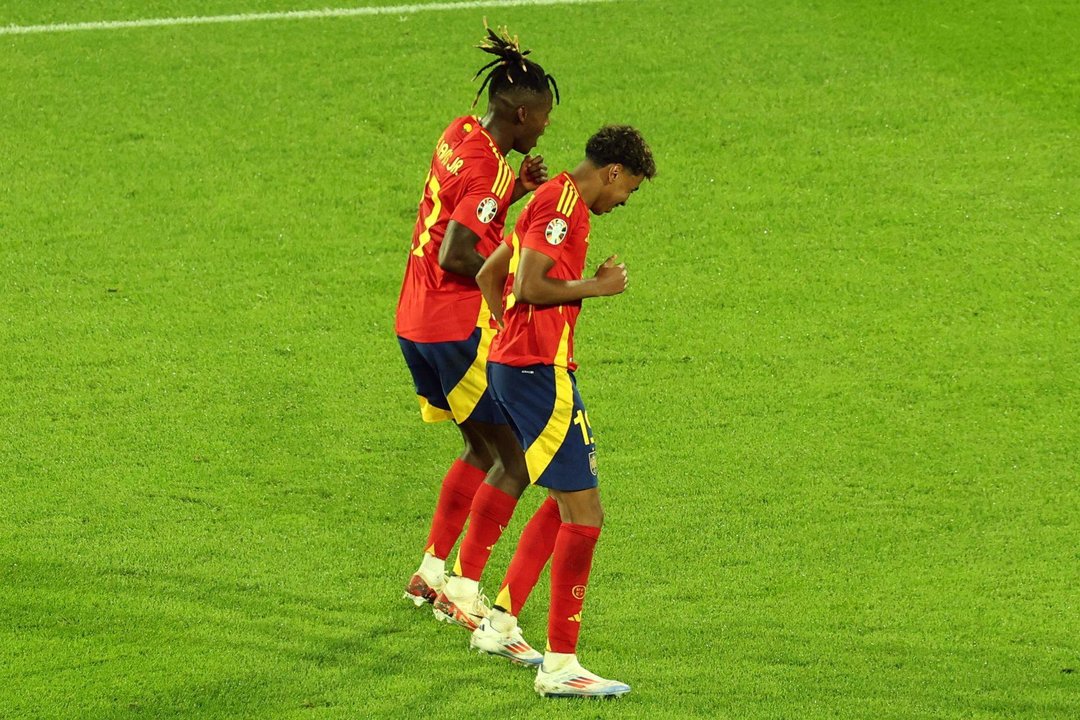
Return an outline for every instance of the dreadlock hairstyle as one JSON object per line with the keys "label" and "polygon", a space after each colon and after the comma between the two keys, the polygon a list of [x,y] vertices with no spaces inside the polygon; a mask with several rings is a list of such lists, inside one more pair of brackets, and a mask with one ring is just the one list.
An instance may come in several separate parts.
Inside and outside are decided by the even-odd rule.
{"label": "dreadlock hairstyle", "polygon": [[528,49],[522,50],[517,36],[510,37],[507,27],[499,28],[498,32],[489,27],[485,18],[484,22],[486,33],[484,40],[476,47],[497,58],[478,70],[473,79],[479,78],[485,71],[490,70],[484,79],[473,101],[474,107],[485,89],[488,88],[489,100],[512,89],[520,88],[540,93],[550,89],[553,93],[556,103],[559,103],[559,91],[554,77],[549,74],[537,63],[526,58],[532,51]]}
{"label": "dreadlock hairstyle", "polygon": [[588,160],[598,167],[603,167],[610,164],[621,164],[633,174],[642,176],[650,180],[656,176],[657,171],[651,150],[639,131],[629,125],[608,125],[603,127],[587,141],[585,153]]}

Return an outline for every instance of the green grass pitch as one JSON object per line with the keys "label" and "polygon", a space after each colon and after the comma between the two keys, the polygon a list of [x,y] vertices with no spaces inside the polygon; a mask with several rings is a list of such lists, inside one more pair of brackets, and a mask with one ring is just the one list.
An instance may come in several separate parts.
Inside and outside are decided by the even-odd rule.
{"label": "green grass pitch", "polygon": [[[1074,2],[627,1],[599,4],[0,36],[0,718],[620,718],[1070,720],[1080,717],[1080,389],[1080,5]],[[580,651],[585,666],[634,686],[619,702],[541,701],[528,671],[467,652],[466,636],[397,599],[418,558],[442,473],[459,446],[452,427],[423,427],[393,334],[393,313],[421,185],[434,140],[450,119],[469,110],[483,16],[520,34],[564,92],[540,148],[553,172],[577,163],[587,136],[605,122],[632,122],[651,140],[661,173],[624,207],[593,223],[591,266],[616,251],[630,267],[631,289],[619,298],[587,301],[577,335],[580,386],[598,439],[607,523],[598,547]],[[327,0],[0,2],[0,26],[323,8]],[[488,588],[498,582],[539,492],[530,490],[488,570]],[[521,616],[527,639],[543,645],[547,576]]]}

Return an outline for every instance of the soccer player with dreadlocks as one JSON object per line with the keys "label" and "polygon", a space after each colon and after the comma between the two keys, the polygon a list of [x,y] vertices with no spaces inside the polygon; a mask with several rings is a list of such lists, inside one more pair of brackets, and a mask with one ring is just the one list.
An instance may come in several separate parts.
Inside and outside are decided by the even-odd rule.
{"label": "soccer player with dreadlocks", "polygon": [[[479,49],[495,57],[475,75],[486,73],[473,105],[486,87],[489,103],[483,117],[469,115],[452,121],[437,141],[421,199],[394,325],[404,357],[412,376],[424,422],[453,419],[462,434],[465,446],[444,477],[420,566],[407,585],[404,596],[419,606],[441,600],[438,616],[472,628],[488,611],[475,581],[458,577],[448,588],[445,562],[467,519],[474,495],[486,477],[495,484],[526,476],[522,450],[488,392],[485,365],[494,330],[490,326],[490,313],[475,282],[476,272],[499,242],[508,206],[548,179],[543,157],[528,156],[547,126],[558,90],[554,80],[504,28],[498,34],[485,24],[487,34]],[[526,156],[516,174],[506,157],[512,149]]]}
{"label": "soccer player with dreadlocks", "polygon": [[[584,160],[571,172],[564,172],[540,187],[506,239],[486,261],[476,279],[502,327],[493,344],[487,368],[491,393],[509,420],[524,451],[528,481],[546,489],[549,495],[524,529],[493,608],[473,632],[470,646],[524,664],[539,665],[535,688],[543,696],[618,696],[631,691],[628,685],[600,677],[582,668],[576,657],[582,607],[603,515],[598,489],[595,441],[575,379],[574,330],[583,299],[623,293],[628,281],[625,267],[611,255],[590,278],[583,278],[590,233],[590,213],[600,215],[622,206],[643,181],[657,174],[651,151],[639,132],[630,126],[605,126],[587,141]],[[516,618],[550,558],[552,567],[547,651],[542,657],[524,641]],[[528,484],[524,481],[512,491],[514,502]],[[463,544],[461,564],[466,565],[469,543]],[[496,521],[508,522],[514,504]]]}

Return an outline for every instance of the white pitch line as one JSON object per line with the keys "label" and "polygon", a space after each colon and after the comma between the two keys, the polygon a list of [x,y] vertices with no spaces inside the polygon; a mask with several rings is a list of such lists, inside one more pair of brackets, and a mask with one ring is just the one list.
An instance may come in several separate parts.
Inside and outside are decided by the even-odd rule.
{"label": "white pitch line", "polygon": [[229,23],[275,20],[287,20],[378,15],[405,15],[431,11],[588,4],[608,2],[613,0],[466,0],[462,2],[439,2],[428,4],[342,8],[207,16],[141,19],[121,21],[110,21],[21,26],[0,26],[0,35],[33,34],[115,29]]}

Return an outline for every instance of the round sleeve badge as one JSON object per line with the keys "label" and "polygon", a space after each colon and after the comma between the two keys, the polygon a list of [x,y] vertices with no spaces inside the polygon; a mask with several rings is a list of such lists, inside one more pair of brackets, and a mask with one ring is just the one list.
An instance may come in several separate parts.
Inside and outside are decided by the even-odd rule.
{"label": "round sleeve badge", "polygon": [[493,197],[487,197],[482,200],[477,207],[476,213],[477,217],[482,223],[487,224],[491,222],[495,217],[498,211],[498,203]]}
{"label": "round sleeve badge", "polygon": [[568,229],[567,224],[562,218],[554,218],[548,224],[545,231],[545,236],[548,243],[554,246],[559,245],[565,239]]}

